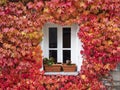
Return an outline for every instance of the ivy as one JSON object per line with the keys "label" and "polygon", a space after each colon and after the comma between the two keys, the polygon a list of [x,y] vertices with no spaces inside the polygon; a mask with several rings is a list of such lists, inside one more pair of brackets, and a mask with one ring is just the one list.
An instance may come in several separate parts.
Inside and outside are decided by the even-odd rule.
{"label": "ivy", "polygon": [[[101,79],[109,75],[109,71],[113,70],[116,66],[119,61],[120,55],[120,39],[119,41],[120,35],[120,10],[119,6],[120,6],[119,0],[112,1],[108,0],[102,1],[104,0],[1,0],[0,3],[0,89],[28,90],[68,90],[106,90],[105,87],[101,81]],[[39,71],[39,69],[42,65],[42,53],[41,46],[38,45],[42,40],[43,35],[42,32],[42,27],[47,21],[63,25],[70,25],[73,23],[77,23],[80,27],[80,31],[78,32],[78,36],[83,44],[83,48],[84,50],[80,52],[83,56],[83,63],[81,67],[80,74],[76,76],[45,76],[43,71]]]}

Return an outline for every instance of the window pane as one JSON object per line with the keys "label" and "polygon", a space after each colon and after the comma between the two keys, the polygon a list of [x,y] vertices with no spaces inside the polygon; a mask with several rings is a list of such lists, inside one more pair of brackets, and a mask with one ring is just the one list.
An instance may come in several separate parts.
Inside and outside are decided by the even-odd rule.
{"label": "window pane", "polygon": [[69,50],[63,50],[63,63],[66,63],[66,60],[71,60],[71,51]]}
{"label": "window pane", "polygon": [[55,59],[55,63],[57,63],[57,50],[49,50],[49,57],[53,57]]}
{"label": "window pane", "polygon": [[49,48],[57,48],[57,28],[49,28]]}
{"label": "window pane", "polygon": [[71,28],[63,28],[63,48],[71,48]]}

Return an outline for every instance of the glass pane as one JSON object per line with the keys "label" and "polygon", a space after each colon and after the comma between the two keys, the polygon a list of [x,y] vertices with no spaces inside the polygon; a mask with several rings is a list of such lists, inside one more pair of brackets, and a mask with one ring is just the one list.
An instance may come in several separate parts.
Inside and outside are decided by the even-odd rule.
{"label": "glass pane", "polygon": [[63,48],[71,48],[71,28],[63,28]]}
{"label": "glass pane", "polygon": [[66,63],[66,60],[71,60],[71,51],[69,50],[63,50],[63,63]]}
{"label": "glass pane", "polygon": [[57,48],[57,28],[49,28],[49,48]]}
{"label": "glass pane", "polygon": [[52,57],[56,60],[53,62],[57,63],[57,50],[49,50],[49,58]]}

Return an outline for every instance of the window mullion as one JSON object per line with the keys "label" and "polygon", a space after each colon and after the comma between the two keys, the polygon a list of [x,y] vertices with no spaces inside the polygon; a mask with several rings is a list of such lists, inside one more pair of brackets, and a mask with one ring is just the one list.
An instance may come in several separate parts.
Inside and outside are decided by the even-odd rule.
{"label": "window mullion", "polygon": [[57,61],[62,63],[62,30],[61,26],[58,26],[58,34],[57,32],[58,38],[58,43],[57,41],[58,45],[58,60]]}

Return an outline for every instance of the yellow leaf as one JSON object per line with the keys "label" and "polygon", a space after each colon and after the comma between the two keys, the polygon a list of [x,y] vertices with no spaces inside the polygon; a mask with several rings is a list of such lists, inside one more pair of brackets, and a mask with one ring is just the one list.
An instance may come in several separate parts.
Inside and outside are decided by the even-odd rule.
{"label": "yellow leaf", "polygon": [[108,42],[108,46],[109,45],[113,44],[111,40],[109,40]]}
{"label": "yellow leaf", "polygon": [[81,79],[85,80],[86,78],[86,76],[85,75],[81,75]]}
{"label": "yellow leaf", "polygon": [[22,35],[26,35],[26,33],[25,32],[21,32]]}
{"label": "yellow leaf", "polygon": [[90,87],[88,90],[92,90]]}
{"label": "yellow leaf", "polygon": [[85,7],[85,3],[84,2],[80,2],[80,5],[81,7]]}
{"label": "yellow leaf", "polygon": [[104,67],[104,69],[108,69],[109,71],[110,67],[110,64],[106,64]]}
{"label": "yellow leaf", "polygon": [[45,8],[43,12],[49,12],[49,9],[47,8]]}
{"label": "yellow leaf", "polygon": [[4,37],[2,36],[4,35],[0,33],[0,38]]}
{"label": "yellow leaf", "polygon": [[34,52],[32,52],[33,57],[36,53]]}
{"label": "yellow leaf", "polygon": [[59,9],[57,9],[57,11],[60,15],[62,11],[59,7]]}

